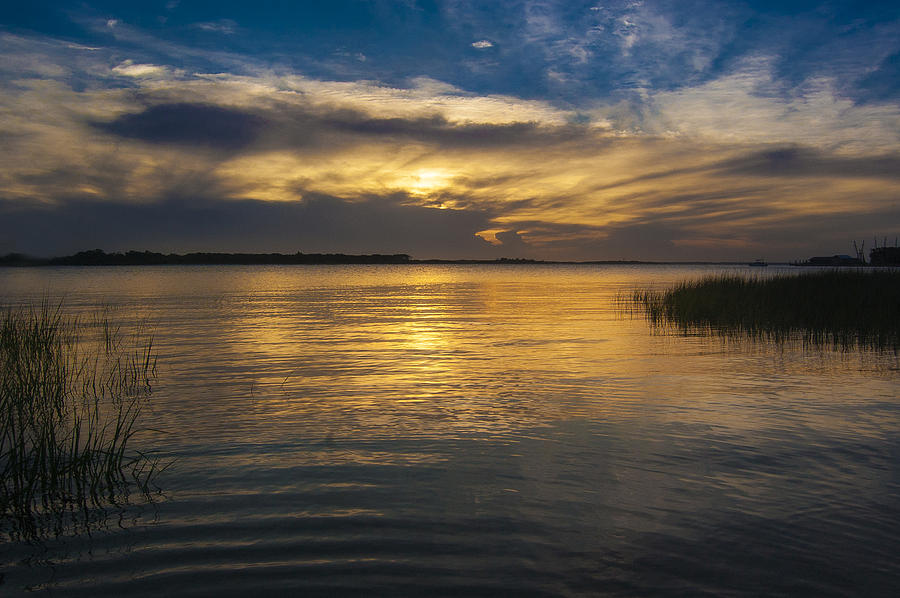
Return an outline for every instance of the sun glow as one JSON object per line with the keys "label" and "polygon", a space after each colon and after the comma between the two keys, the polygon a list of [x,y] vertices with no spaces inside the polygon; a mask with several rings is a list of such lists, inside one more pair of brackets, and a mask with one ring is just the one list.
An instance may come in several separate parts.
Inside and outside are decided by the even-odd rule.
{"label": "sun glow", "polygon": [[411,194],[420,196],[427,195],[448,186],[452,175],[447,171],[443,169],[420,169],[410,174],[400,177],[398,180],[399,185],[410,192]]}

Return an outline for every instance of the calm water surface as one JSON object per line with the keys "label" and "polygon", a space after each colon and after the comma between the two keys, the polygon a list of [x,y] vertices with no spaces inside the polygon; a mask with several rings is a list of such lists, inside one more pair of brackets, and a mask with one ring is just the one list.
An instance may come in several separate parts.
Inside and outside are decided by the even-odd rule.
{"label": "calm water surface", "polygon": [[619,290],[663,285],[717,269],[706,267],[532,266],[319,266],[249,267],[181,267],[0,269],[0,300],[7,304],[62,297],[68,310],[91,312],[104,303],[123,321],[152,320],[159,357],[158,380],[138,445],[176,461],[157,481],[164,491],[154,502],[116,510],[91,534],[0,544],[1,594],[33,592],[69,596],[425,595],[430,596],[668,596],[727,595],[890,596],[900,587],[900,380],[897,356],[776,346],[654,333],[643,320],[623,316],[614,303]]}

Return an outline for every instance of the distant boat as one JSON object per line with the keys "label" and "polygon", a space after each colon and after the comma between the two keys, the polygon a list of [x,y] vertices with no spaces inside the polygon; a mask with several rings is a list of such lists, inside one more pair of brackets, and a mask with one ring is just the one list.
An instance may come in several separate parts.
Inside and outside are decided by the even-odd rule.
{"label": "distant boat", "polygon": [[750,261],[749,266],[758,267],[764,267],[768,266],[768,263],[763,259],[758,259],[751,262]]}

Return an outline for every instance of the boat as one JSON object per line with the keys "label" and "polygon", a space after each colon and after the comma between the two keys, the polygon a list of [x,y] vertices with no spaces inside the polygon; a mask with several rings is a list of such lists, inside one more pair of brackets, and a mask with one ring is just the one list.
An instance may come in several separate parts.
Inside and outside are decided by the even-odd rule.
{"label": "boat", "polygon": [[766,260],[762,259],[758,259],[751,262],[750,261],[749,266],[756,267],[764,267],[768,266],[768,264]]}

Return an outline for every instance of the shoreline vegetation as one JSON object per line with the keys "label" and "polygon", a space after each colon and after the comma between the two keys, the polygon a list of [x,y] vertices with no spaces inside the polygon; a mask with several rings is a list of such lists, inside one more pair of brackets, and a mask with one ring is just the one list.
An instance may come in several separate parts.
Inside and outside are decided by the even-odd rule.
{"label": "shoreline vegetation", "polygon": [[624,302],[638,308],[655,328],[672,328],[681,333],[717,334],[780,342],[798,340],[807,345],[828,346],[845,349],[855,348],[900,351],[900,270],[843,269],[770,276],[713,275],[681,283],[662,291],[638,289]]}
{"label": "shoreline vegetation", "polygon": [[45,303],[40,306],[9,307],[0,316],[0,536],[35,538],[68,530],[87,529],[102,518],[105,507],[126,505],[134,488],[149,498],[152,480],[164,467],[157,458],[132,448],[131,441],[139,430],[140,414],[148,401],[156,371],[152,337],[140,327],[128,335],[113,323],[106,312],[85,320],[64,314],[61,306],[52,307]]}
{"label": "shoreline vegetation", "polygon": [[218,253],[201,252],[182,254],[166,254],[148,251],[106,252],[98,248],[66,256],[47,258],[38,258],[15,253],[0,256],[0,267],[75,266],[129,266],[152,265],[305,265],[370,264],[585,264],[618,264],[622,265],[637,264],[732,265],[736,262],[702,262],[696,261],[668,262],[629,260],[560,261],[519,258],[473,259],[446,260],[442,259],[413,259],[409,254],[375,254],[307,253],[298,252],[293,254],[269,253]]}
{"label": "shoreline vegetation", "polygon": [[728,266],[741,265],[764,266],[843,267],[865,268],[870,267],[900,267],[900,249],[891,247],[873,249],[870,262],[848,256],[817,257],[801,262],[770,262],[763,260],[751,262],[689,260],[685,261],[629,260],[543,260],[527,258],[465,259],[414,259],[408,254],[355,254],[333,253],[253,253],[197,252],[182,254],[145,251],[106,252],[101,249],[81,251],[71,255],[46,258],[30,256],[19,253],[0,254],[0,267],[84,266],[233,265],[330,265],[353,264],[425,265],[432,264],[490,265],[536,264],[541,265],[719,265]]}

